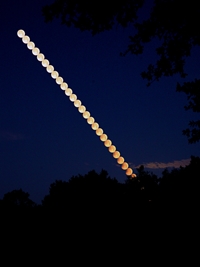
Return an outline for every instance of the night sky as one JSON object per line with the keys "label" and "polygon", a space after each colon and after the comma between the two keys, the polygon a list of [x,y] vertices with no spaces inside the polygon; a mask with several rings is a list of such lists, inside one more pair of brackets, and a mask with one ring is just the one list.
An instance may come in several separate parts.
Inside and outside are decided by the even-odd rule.
{"label": "night sky", "polygon": [[45,69],[17,35],[18,29],[23,29],[26,33],[69,85],[114,144],[133,169],[143,164],[147,170],[157,173],[161,173],[165,167],[176,167],[188,165],[191,155],[199,156],[200,144],[188,144],[187,138],[182,135],[182,130],[187,128],[189,120],[198,120],[198,114],[183,109],[187,102],[186,94],[176,92],[176,82],[190,81],[195,78],[199,78],[200,68],[200,49],[193,49],[192,56],[187,62],[188,78],[181,81],[177,75],[171,78],[164,78],[147,88],[146,81],[141,78],[140,73],[145,70],[149,63],[154,63],[156,59],[154,52],[156,41],[146,46],[145,53],[140,56],[129,55],[121,58],[120,53],[125,51],[129,42],[128,37],[132,32],[131,28],[123,29],[119,26],[111,31],[102,33],[92,38],[90,33],[62,26],[58,20],[46,24],[42,15],[42,6],[53,1],[42,1],[8,0],[0,4],[0,30],[1,34],[0,67],[0,199],[6,193],[13,190],[22,188],[25,192],[29,192],[31,199],[39,203],[48,192],[50,184],[56,180],[67,180],[74,175],[85,174],[92,169],[99,172],[103,169],[107,170],[109,175],[116,178],[121,182],[125,181],[126,175],[92,129]]}

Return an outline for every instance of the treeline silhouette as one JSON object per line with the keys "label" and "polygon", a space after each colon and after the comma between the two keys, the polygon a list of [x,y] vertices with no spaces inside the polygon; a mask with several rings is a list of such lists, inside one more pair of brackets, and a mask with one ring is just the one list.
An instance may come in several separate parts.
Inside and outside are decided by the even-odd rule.
{"label": "treeline silhouette", "polygon": [[[108,249],[112,246],[119,244],[119,240],[123,240],[122,242],[129,240],[133,247],[147,246],[150,251],[154,240],[157,249],[163,241],[173,239],[173,243],[180,242],[184,237],[186,239],[189,222],[193,222],[198,213],[199,203],[198,181],[200,177],[200,158],[192,156],[188,166],[169,171],[165,169],[162,174],[161,178],[150,172],[144,170],[144,165],[137,169],[137,178],[133,179],[127,178],[124,183],[120,183],[114,178],[110,178],[107,172],[103,170],[98,174],[94,170],[84,175],[73,176],[69,181],[65,181],[57,180],[49,186],[49,194],[44,197],[40,205],[36,204],[29,198],[29,194],[20,189],[6,193],[0,203],[1,229],[6,232],[6,239],[13,240],[8,244],[16,249],[16,241],[23,240],[23,249],[35,242],[36,245],[42,252],[44,247],[49,251],[53,248],[54,253],[59,251],[68,244],[73,247],[82,246],[83,250],[87,243],[91,250],[97,243],[102,242],[103,247]],[[183,234],[182,227],[186,227]]]}
{"label": "treeline silhouette", "polygon": [[156,174],[144,170],[144,166],[142,164],[137,170],[137,177],[133,179],[127,178],[124,183],[120,183],[116,178],[110,178],[106,170],[102,170],[99,174],[93,170],[84,175],[73,176],[69,181],[56,180],[49,186],[49,194],[42,199],[42,204],[39,205],[33,202],[29,197],[29,193],[23,191],[22,189],[16,190],[6,193],[0,201],[1,210],[20,211],[42,210],[55,211],[63,211],[72,210],[75,208],[80,211],[86,210],[96,212],[100,209],[107,210],[123,209],[128,206],[145,207],[159,206],[161,205],[170,206],[179,205],[195,201],[197,184],[200,177],[200,158],[192,156],[189,165],[185,167],[175,168],[170,171],[166,168],[162,173],[162,177],[158,178]]}

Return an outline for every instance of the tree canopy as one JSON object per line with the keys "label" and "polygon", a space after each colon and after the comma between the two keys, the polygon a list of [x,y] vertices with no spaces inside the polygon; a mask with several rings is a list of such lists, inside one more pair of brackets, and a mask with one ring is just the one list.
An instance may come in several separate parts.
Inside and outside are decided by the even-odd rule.
{"label": "tree canopy", "polygon": [[3,207],[16,211],[32,210],[35,212],[41,212],[44,210],[63,213],[64,210],[69,216],[76,212],[82,214],[83,212],[89,216],[103,212],[110,215],[111,211],[116,215],[124,212],[128,215],[134,208],[134,212],[139,211],[143,211],[143,208],[153,210],[150,208],[170,207],[170,209],[178,205],[185,209],[185,204],[195,206],[199,203],[198,184],[198,180],[200,173],[200,157],[191,156],[190,165],[171,170],[165,169],[162,174],[162,177],[159,178],[154,174],[144,170],[144,166],[137,167],[137,176],[134,180],[127,177],[126,183],[120,183],[114,178],[110,178],[104,169],[98,174],[93,170],[84,175],[72,176],[68,181],[56,180],[50,185],[48,194],[43,199],[41,209],[34,209],[37,205],[29,198],[29,194],[21,190],[14,190],[5,194],[0,204],[0,212]]}
{"label": "tree canopy", "polygon": [[35,204],[29,197],[29,193],[25,192],[21,189],[17,190],[14,190],[5,194],[3,198],[4,203],[12,207],[23,207],[27,208],[34,207],[35,205]]}
{"label": "tree canopy", "polygon": [[[151,2],[143,0],[119,0],[114,3],[103,0],[91,1],[93,0],[55,0],[52,4],[43,7],[43,14],[46,22],[52,21],[55,18],[60,18],[63,25],[74,26],[82,31],[89,31],[94,35],[103,31],[112,29],[116,24],[124,27],[133,26],[133,35],[129,36],[130,42],[125,52],[121,53],[125,55],[129,53],[137,55],[143,53],[144,49],[144,45],[155,39],[158,40],[158,48],[156,46],[157,60],[149,64],[146,70],[141,73],[142,78],[146,79],[148,87],[152,82],[157,81],[164,76],[172,76],[178,73],[182,79],[188,76],[185,67],[185,62],[187,57],[191,56],[191,51],[193,47],[200,46],[200,34],[199,30],[200,18],[200,7],[197,1],[193,0],[189,2],[178,0],[155,0]],[[195,112],[200,112],[200,78],[193,81],[184,83],[183,85],[177,84],[177,91],[187,93],[189,105],[185,107],[186,110],[190,109]],[[189,122],[189,128],[182,132],[187,136],[190,143],[194,143],[200,141],[200,120]],[[148,12],[148,18],[143,18],[139,16],[139,11],[143,6]],[[147,3],[152,5],[146,8]]]}

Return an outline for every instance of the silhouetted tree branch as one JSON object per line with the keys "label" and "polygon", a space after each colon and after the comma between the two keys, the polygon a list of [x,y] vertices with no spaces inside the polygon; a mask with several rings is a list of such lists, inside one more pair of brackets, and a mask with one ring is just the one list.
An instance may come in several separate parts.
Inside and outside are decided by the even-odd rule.
{"label": "silhouetted tree branch", "polygon": [[[181,86],[178,82],[177,87],[177,91],[179,92],[183,92],[187,94],[188,103],[189,103],[186,107],[185,105],[185,110],[191,110],[194,112],[200,112],[200,79],[195,79],[195,81],[191,82],[186,82]],[[194,143],[199,141],[200,139],[200,120],[196,120],[198,121],[191,121],[189,122],[189,126],[190,128],[185,129],[187,130],[183,130],[183,134],[187,136],[188,138],[189,143]]]}
{"label": "silhouetted tree branch", "polygon": [[[192,0],[190,2],[178,0],[154,0],[151,9],[149,5],[149,17],[144,19],[138,16],[139,9],[145,6],[143,5],[150,2],[143,0],[120,0],[115,2],[103,0],[55,0],[52,4],[43,7],[43,14],[46,22],[52,21],[55,18],[60,18],[62,23],[68,27],[73,26],[83,31],[89,31],[94,35],[103,31],[112,29],[116,24],[124,27],[131,26],[133,29],[133,35],[129,37],[130,42],[125,52],[120,54],[125,55],[129,53],[136,55],[143,53],[145,45],[153,40],[157,40],[159,44],[156,48],[156,52],[158,57],[157,61],[149,64],[147,70],[141,73],[142,78],[146,79],[148,85],[164,76],[172,76],[177,73],[184,79],[187,75],[185,68],[185,61],[191,54],[191,49],[196,46],[200,46],[200,33],[199,29],[200,21],[200,7],[198,1]],[[198,121],[189,123],[191,130],[187,129],[182,132],[188,137],[190,144],[200,140],[199,119]],[[196,81],[187,84],[189,90],[190,98],[192,97],[193,101],[197,103],[199,113],[199,83]],[[181,91],[186,93],[186,84],[181,87],[177,85],[177,91]]]}

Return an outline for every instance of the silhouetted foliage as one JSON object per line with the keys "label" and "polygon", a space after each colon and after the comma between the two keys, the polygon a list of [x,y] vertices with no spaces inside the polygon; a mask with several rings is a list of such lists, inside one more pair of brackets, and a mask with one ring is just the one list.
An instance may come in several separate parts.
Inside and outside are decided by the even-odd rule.
{"label": "silhouetted foliage", "polygon": [[155,174],[144,170],[144,166],[140,166],[137,170],[137,177],[133,179],[127,178],[125,183],[120,183],[115,179],[111,179],[103,169],[99,175],[95,171],[91,171],[85,175],[73,176],[68,182],[64,181],[56,181],[50,185],[49,193],[42,201],[43,208],[47,208],[50,210],[64,210],[68,212],[68,215],[75,212],[83,217],[83,213],[89,216],[92,214],[99,214],[106,213],[113,216],[118,216],[120,214],[126,217],[132,216],[130,211],[134,210],[134,214],[145,211],[152,212],[152,208],[165,210],[166,207],[186,207],[190,203],[195,203],[198,196],[197,192],[196,194],[198,179],[200,176],[200,158],[192,156],[190,164],[185,167],[181,167],[178,169],[173,169],[170,173],[167,169],[163,171],[162,177],[158,178]]}
{"label": "silhouetted foliage", "polygon": [[158,184],[158,179],[156,175],[147,171],[144,170],[144,166],[142,164],[137,170],[137,177],[133,179],[127,178],[126,182],[125,180],[127,187],[128,185],[129,194],[133,201],[133,202],[137,201],[137,203],[142,203],[146,205],[152,205],[152,203],[156,201],[157,196]]}
{"label": "silhouetted foliage", "polygon": [[4,205],[6,205],[12,207],[29,208],[31,208],[35,206],[35,204],[29,197],[29,193],[24,192],[22,189],[18,189],[20,190],[14,190],[5,194],[4,193],[3,201]]}
{"label": "silhouetted foliage", "polygon": [[133,179],[127,177],[124,183],[120,183],[115,179],[109,177],[107,172],[103,170],[98,174],[93,170],[84,175],[79,175],[71,177],[68,181],[57,180],[50,185],[49,192],[42,201],[42,206],[38,206],[29,198],[29,194],[20,189],[21,190],[14,190],[5,194],[2,200],[0,200],[0,208],[30,208],[37,207],[34,211],[41,213],[44,208],[48,210],[62,210],[69,211],[75,210],[78,212],[82,211],[86,212],[106,210],[120,211],[121,213],[124,208],[128,212],[129,208],[144,207],[149,207],[157,203],[168,205],[186,205],[186,203],[194,203],[199,198],[198,189],[198,182],[200,175],[200,158],[192,156],[189,166],[182,167],[169,171],[165,168],[160,179],[154,174],[144,170],[144,166],[141,165],[137,170],[137,177]]}
{"label": "silhouetted foliage", "polygon": [[87,0],[83,1],[79,0],[74,1],[72,0],[57,0],[53,4],[43,7],[43,13],[45,17],[46,22],[52,21],[56,17],[61,17],[61,23],[69,26],[73,25],[83,31],[87,30],[91,31],[93,35],[101,32],[105,30],[109,30],[113,27],[115,22],[116,22],[125,27],[127,26],[129,22],[134,22],[137,17],[137,13],[138,9],[142,6],[144,0],[128,1],[118,1],[114,3],[114,4],[104,0],[96,0],[98,1]]}
{"label": "silhouetted foliage", "polygon": [[[107,262],[110,257],[112,263],[116,260],[119,265],[118,255],[124,253],[132,256],[133,249],[138,256],[133,260],[140,260],[145,254],[152,258],[158,258],[165,248],[167,243],[171,245],[165,256],[174,258],[174,254],[177,255],[177,248],[181,248],[182,243],[188,250],[188,244],[193,244],[196,234],[195,223],[198,218],[199,201],[198,182],[200,175],[200,157],[191,157],[191,161],[188,166],[170,171],[165,170],[160,180],[152,173],[145,171],[144,166],[140,166],[137,170],[137,179],[127,179],[125,183],[120,183],[115,179],[111,179],[106,171],[102,170],[98,175],[94,170],[84,175],[73,176],[69,181],[57,180],[49,186],[49,194],[42,200],[42,206],[32,207],[32,200],[30,203],[29,194],[20,190],[14,190],[6,194],[0,202],[1,229],[2,231],[1,242],[4,249],[13,255],[29,255],[38,261],[43,257],[46,263],[51,264],[55,256],[57,265],[59,265],[58,259],[69,262],[72,255],[72,262],[79,255],[81,259],[81,265],[84,261],[83,256],[89,257],[94,256]],[[179,262],[183,255],[178,255]]]}
{"label": "silhouetted foliage", "polygon": [[[185,110],[191,110],[194,112],[200,112],[200,80],[198,79],[196,79],[192,82],[185,82],[181,87],[179,83],[177,85],[177,91],[179,92],[183,92],[187,94],[187,98],[189,103],[186,107],[185,105]],[[198,121],[190,121],[189,124],[190,127],[183,131],[183,134],[187,136],[189,141],[189,143],[194,143],[199,141],[200,139],[200,120],[196,120]]]}
{"label": "silhouetted foliage", "polygon": [[145,1],[141,0],[124,0],[109,4],[108,1],[76,0],[56,0],[53,4],[43,7],[43,13],[46,22],[51,21],[56,17],[61,17],[62,23],[71,26],[73,25],[83,31],[86,30],[90,31],[94,34],[113,28],[116,22],[125,28],[132,23],[137,32],[134,36],[130,36],[130,44],[127,49],[126,53],[141,54],[144,48],[144,44],[149,42],[154,38],[158,38],[163,44],[155,50],[160,58],[155,65],[150,64],[147,72],[143,72],[142,76],[150,82],[157,80],[162,76],[171,76],[178,73],[183,77],[187,75],[184,70],[185,58],[189,56],[193,46],[200,45],[200,35],[198,29],[200,8],[197,2],[193,0],[189,4],[178,0],[167,1],[163,0],[154,1],[152,8],[148,10],[149,14],[149,18],[138,23],[137,17],[139,9],[144,5]]}
{"label": "silhouetted foliage", "polygon": [[84,210],[91,209],[99,209],[100,206],[108,206],[112,203],[115,205],[117,201],[117,194],[119,185],[117,179],[111,179],[106,171],[102,170],[100,174],[98,174],[94,171],[91,171],[87,174],[83,176],[82,175],[74,176],[67,182],[65,181],[57,181],[50,185],[49,194],[45,196],[42,202],[43,207],[54,209],[67,208],[68,210],[76,208],[77,210],[84,209]]}
{"label": "silhouetted foliage", "polygon": [[57,208],[67,204],[68,203],[69,187],[68,183],[64,181],[58,180],[55,181],[55,182],[50,185],[49,191],[49,195],[46,195],[42,201],[42,205],[45,207]]}
{"label": "silhouetted foliage", "polygon": [[[8,240],[13,239],[14,237],[13,244],[15,244],[20,240],[23,244],[25,246],[25,242],[23,243],[22,239],[27,237],[27,233],[31,228],[31,224],[34,224],[35,220],[35,216],[36,214],[36,218],[38,213],[37,206],[29,197],[29,193],[25,192],[21,189],[17,190],[14,190],[5,194],[2,201],[0,201],[0,206],[1,226],[3,230],[8,229],[5,232],[6,235]],[[28,233],[29,237],[31,233]],[[29,230],[26,230],[26,226],[27,228]]]}
{"label": "silhouetted foliage", "polygon": [[180,209],[186,209],[194,207],[199,201],[198,185],[198,181],[200,176],[200,158],[198,157],[191,156],[191,160],[189,165],[185,167],[181,167],[178,169],[173,169],[170,173],[167,169],[163,171],[163,173],[159,186],[160,198],[159,198],[163,205],[172,207]]}
{"label": "silhouetted foliage", "polygon": [[[103,31],[112,29],[116,25],[120,25],[123,27],[131,26],[133,30],[133,35],[129,36],[130,42],[126,51],[122,55],[129,53],[137,55],[143,53],[145,44],[157,39],[158,48],[156,46],[157,62],[149,64],[147,70],[142,72],[141,76],[148,81],[147,85],[159,80],[162,76],[172,76],[177,73],[184,79],[187,75],[185,68],[185,59],[190,56],[192,48],[196,46],[200,46],[200,34],[199,30],[200,18],[200,8],[198,1],[192,0],[190,2],[178,0],[155,0],[151,3],[143,0],[121,0],[113,2],[109,2],[104,0],[99,1],[85,0],[55,0],[52,4],[43,7],[43,14],[46,22],[52,21],[55,18],[61,18],[62,24],[69,26],[74,26],[82,31],[88,30],[94,35]],[[192,82],[184,83],[183,85],[177,84],[177,91],[185,92],[188,96],[189,103],[188,107],[192,108],[192,111],[199,112],[199,102],[200,96],[199,80]],[[189,123],[189,128],[182,133],[188,137],[190,143],[194,143],[200,140],[200,120]],[[149,17],[145,18],[138,16],[141,7],[145,7]]]}
{"label": "silhouetted foliage", "polygon": [[127,244],[132,249],[132,244],[144,253],[144,245],[146,244],[145,251],[157,257],[158,253],[157,247],[170,244],[170,254],[173,243],[177,250],[177,244],[187,239],[187,234],[193,237],[191,231],[198,216],[199,202],[198,182],[200,175],[200,157],[192,157],[188,166],[170,171],[164,169],[162,177],[158,179],[156,175],[144,170],[144,166],[140,166],[137,170],[137,179],[127,179],[124,183],[120,183],[115,179],[111,179],[106,171],[102,170],[98,175],[94,170],[84,175],[73,176],[69,181],[57,180],[49,186],[49,194],[42,200],[42,206],[33,207],[33,203],[29,198],[29,194],[19,190],[14,190],[4,195],[4,199],[0,201],[1,228],[6,234],[6,239],[1,242],[5,246],[8,239],[8,250],[18,250],[22,253],[33,251],[29,248],[34,247],[32,256],[37,257],[38,248],[47,260],[52,260],[51,254],[66,257],[66,246],[70,247],[77,253],[87,250],[86,255],[92,249],[97,250],[98,245],[103,254],[106,248],[109,254],[111,246],[120,248]]}

